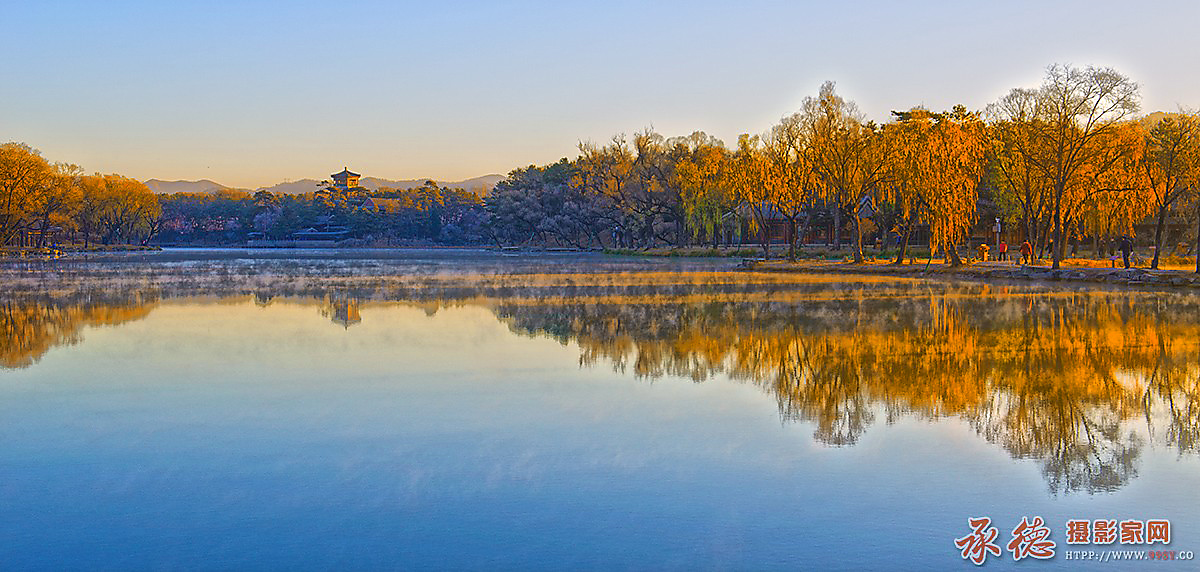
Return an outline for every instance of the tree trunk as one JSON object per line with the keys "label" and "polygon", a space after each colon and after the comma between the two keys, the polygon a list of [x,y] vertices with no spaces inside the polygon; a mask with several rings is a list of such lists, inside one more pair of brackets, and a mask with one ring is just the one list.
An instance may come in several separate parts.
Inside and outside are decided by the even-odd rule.
{"label": "tree trunk", "polygon": [[[905,223],[905,228],[902,234],[902,239],[899,248],[899,252],[894,264],[898,265],[902,265],[904,260],[913,226],[915,226],[915,222]],[[915,220],[915,216],[912,218]]]}
{"label": "tree trunk", "polygon": [[803,246],[807,244],[806,238],[808,233],[810,229],[811,218],[811,214],[806,214],[804,222],[797,234],[797,240],[800,241],[800,245]]}
{"label": "tree trunk", "polygon": [[898,253],[895,259],[892,264],[895,265],[903,265],[904,260],[906,252],[907,242],[907,237],[905,236],[902,241],[898,249]]}
{"label": "tree trunk", "polygon": [[1054,217],[1051,214],[1043,218],[1045,219],[1037,230],[1037,242],[1034,243],[1035,249],[1035,253],[1039,259],[1045,257],[1047,242],[1052,238],[1051,229],[1052,231]]}
{"label": "tree trunk", "polygon": [[833,214],[833,236],[831,237],[833,241],[833,250],[840,250],[841,246],[841,216],[840,207],[835,207]]}
{"label": "tree trunk", "polygon": [[1162,237],[1164,233],[1165,225],[1165,220],[1168,208],[1165,203],[1159,210],[1155,234],[1155,250],[1151,265],[1151,269],[1158,269],[1162,244]]}
{"label": "tree trunk", "polygon": [[1061,253],[1063,250],[1063,241],[1061,203],[1061,198],[1062,192],[1060,191],[1056,194],[1056,198],[1053,216],[1054,224],[1054,229],[1053,238],[1054,242],[1051,254],[1052,258],[1052,269],[1060,269]]}
{"label": "tree trunk", "polygon": [[856,264],[864,264],[864,258],[862,244],[862,239],[861,218],[856,211],[852,220],[854,221],[855,229],[854,260]]}
{"label": "tree trunk", "polygon": [[951,267],[959,267],[963,265],[962,261],[957,251],[957,247],[952,243],[944,247],[949,258]]}
{"label": "tree trunk", "polygon": [[1025,220],[1025,235],[1025,241],[1028,241],[1032,244],[1036,244],[1036,236],[1035,225],[1032,216],[1027,216]]}
{"label": "tree trunk", "polygon": [[769,230],[766,225],[765,215],[759,216],[759,230],[761,242],[764,252],[764,258],[769,259],[770,255],[769,250],[770,243]]}

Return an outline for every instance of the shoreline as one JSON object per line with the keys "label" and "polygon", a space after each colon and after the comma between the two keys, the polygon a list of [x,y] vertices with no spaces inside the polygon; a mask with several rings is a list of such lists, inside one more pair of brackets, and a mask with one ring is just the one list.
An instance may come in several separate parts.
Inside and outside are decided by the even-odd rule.
{"label": "shoreline", "polygon": [[156,246],[132,245],[92,245],[86,248],[79,246],[39,247],[0,247],[0,258],[16,258],[20,259],[37,258],[52,259],[75,254],[82,254],[128,252],[149,252],[162,251],[161,247]]}
{"label": "shoreline", "polygon": [[951,267],[943,263],[894,265],[889,263],[875,263],[857,264],[844,262],[795,262],[754,259],[744,259],[739,269],[745,271],[794,273],[837,273],[886,276],[962,278],[981,281],[1004,280],[1042,281],[1178,288],[1200,288],[1200,275],[1192,271],[1163,269],[1153,270],[1145,268],[1065,267],[1055,270],[1047,266],[1020,265],[987,263]]}

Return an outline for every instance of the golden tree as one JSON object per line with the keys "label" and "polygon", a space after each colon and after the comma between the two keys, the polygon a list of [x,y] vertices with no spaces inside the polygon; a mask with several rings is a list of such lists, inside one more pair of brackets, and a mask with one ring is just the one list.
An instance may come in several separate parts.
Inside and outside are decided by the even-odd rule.
{"label": "golden tree", "polygon": [[[1148,117],[1142,124],[1149,129],[1145,132],[1145,148],[1141,163],[1144,171],[1150,205],[1156,215],[1155,238],[1155,253],[1150,267],[1157,269],[1159,264],[1166,219],[1170,210],[1177,200],[1194,191],[1200,178],[1200,118],[1189,114],[1172,114]],[[1200,272],[1200,253],[1196,269]]]}
{"label": "golden tree", "polygon": [[1133,122],[1123,122],[1099,139],[1101,151],[1080,170],[1080,183],[1069,188],[1063,199],[1063,224],[1069,233],[1075,228],[1083,235],[1091,235],[1097,252],[1101,250],[1100,237],[1111,237],[1119,234],[1132,233],[1134,224],[1152,214],[1154,201],[1150,194],[1143,163],[1146,147],[1143,128]]}
{"label": "golden tree", "polygon": [[894,166],[907,191],[916,195],[928,214],[931,249],[942,248],[954,266],[962,263],[955,246],[965,235],[976,214],[977,190],[990,140],[987,126],[973,113],[969,113],[960,105],[952,111],[937,114],[918,108],[898,114],[898,120],[893,127],[896,158]]}
{"label": "golden tree", "polygon": [[808,132],[805,128],[805,116],[798,113],[782,118],[763,138],[765,154],[781,178],[782,187],[777,197],[776,210],[788,223],[787,238],[789,247],[788,256],[794,261],[799,218],[803,215],[810,215],[818,198],[816,169]]}
{"label": "golden tree", "polygon": [[692,227],[694,238],[699,238],[702,231],[708,236],[715,247],[727,217],[732,214],[736,205],[722,183],[724,171],[728,168],[729,152],[722,146],[710,143],[701,143],[691,149],[689,155],[676,163],[674,184],[681,189],[682,203],[687,222]]}
{"label": "golden tree", "polygon": [[1063,257],[1071,212],[1071,192],[1082,186],[1088,186],[1104,169],[1118,163],[1111,159],[1106,143],[1112,133],[1120,128],[1123,121],[1139,109],[1138,85],[1114,69],[1089,67],[1083,69],[1057,64],[1049,67],[1044,83],[1038,90],[1034,118],[1030,123],[1036,154],[1031,157],[1052,190],[1051,212],[1055,245],[1052,254],[1054,268],[1058,268]]}
{"label": "golden tree", "polygon": [[80,204],[82,190],[80,184],[83,175],[81,167],[69,164],[55,164],[48,184],[40,185],[33,198],[28,214],[33,226],[38,229],[39,247],[45,246],[45,241],[54,229],[63,230],[72,229],[74,225],[74,213]]}
{"label": "golden tree", "polygon": [[889,148],[875,124],[865,122],[856,105],[836,94],[833,81],[821,85],[818,96],[806,98],[803,104],[800,122],[806,132],[807,147],[820,196],[825,202],[833,207],[835,247],[840,247],[842,209],[849,211],[855,226],[855,263],[862,263],[862,217],[863,207],[883,184],[889,168]]}
{"label": "golden tree", "polygon": [[722,177],[723,185],[740,206],[750,212],[749,224],[751,230],[758,233],[765,256],[770,257],[769,221],[787,188],[787,179],[777,164],[771,161],[764,150],[759,137],[744,134],[739,137],[738,147]]}
{"label": "golden tree", "polygon": [[103,175],[98,174],[81,179],[81,196],[78,214],[81,229],[90,238],[91,233],[98,233],[104,243],[109,244],[119,241],[129,242],[150,237],[162,212],[156,196],[142,182],[115,174]]}
{"label": "golden tree", "polygon": [[37,151],[22,143],[7,143],[0,146],[0,245],[8,244],[32,222],[31,216],[37,205],[39,197],[47,193],[49,188],[57,184],[55,169]]}
{"label": "golden tree", "polygon": [[[622,237],[632,230],[639,239],[645,235],[645,216],[638,208],[638,203],[633,196],[636,191],[634,171],[634,156],[622,134],[614,137],[609,145],[600,146],[590,142],[586,142],[579,145],[580,154],[576,161],[570,185],[583,193],[606,198],[620,210],[619,217],[622,221]],[[625,225],[637,226],[633,229],[624,228]]]}

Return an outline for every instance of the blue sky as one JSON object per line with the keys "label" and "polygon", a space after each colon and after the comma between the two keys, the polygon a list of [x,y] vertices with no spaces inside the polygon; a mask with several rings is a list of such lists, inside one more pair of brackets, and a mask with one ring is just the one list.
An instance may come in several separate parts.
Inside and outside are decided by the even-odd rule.
{"label": "blue sky", "polygon": [[830,79],[872,119],[887,120],[889,110],[921,105],[939,110],[960,103],[977,110],[1017,86],[1037,86],[1048,63],[1113,66],[1142,85],[1143,111],[1200,107],[1200,46],[1194,39],[1198,2],[804,2],[708,2],[681,2],[40,2],[10,1],[0,6],[0,53],[6,78],[0,85],[0,140],[24,141],[52,160],[75,162],[90,171],[117,172],[142,179],[211,179],[234,186],[255,187],[303,177],[322,178],[346,165],[367,176],[460,179],[573,156],[579,140],[607,141],[613,134],[652,127],[668,136],[703,130],[732,144],[740,132],[761,133]]}

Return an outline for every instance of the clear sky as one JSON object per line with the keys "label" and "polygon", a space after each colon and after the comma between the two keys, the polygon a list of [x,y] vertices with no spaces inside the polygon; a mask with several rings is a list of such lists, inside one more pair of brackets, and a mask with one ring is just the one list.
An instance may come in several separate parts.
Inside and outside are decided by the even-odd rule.
{"label": "clear sky", "polygon": [[220,1],[71,2],[6,0],[0,6],[0,70],[0,139],[27,142],[52,160],[73,162],[90,171],[117,172],[141,179],[212,179],[231,186],[258,187],[288,179],[323,178],[345,166],[370,177],[456,180],[574,156],[579,140],[601,141],[650,126],[668,137],[703,130],[733,145],[739,132],[762,133],[830,79],[872,119],[887,120],[889,110],[921,105],[938,110],[960,103],[977,110],[1017,86],[1037,86],[1048,63],[1113,66],[1142,85],[1143,111],[1200,107],[1200,44],[1195,38],[1200,2],[1025,1],[801,2],[706,1],[572,2],[240,2]]}

